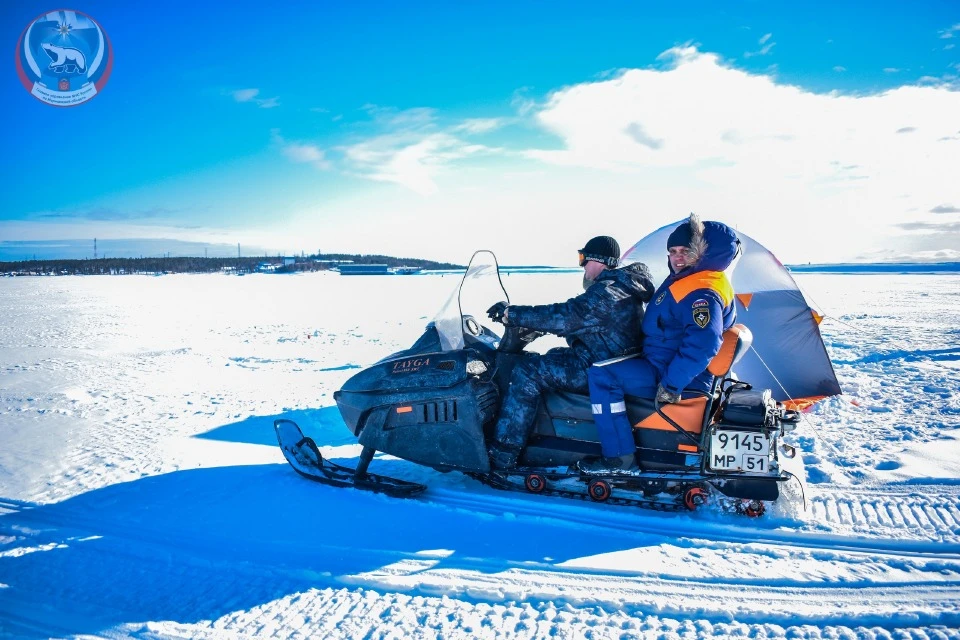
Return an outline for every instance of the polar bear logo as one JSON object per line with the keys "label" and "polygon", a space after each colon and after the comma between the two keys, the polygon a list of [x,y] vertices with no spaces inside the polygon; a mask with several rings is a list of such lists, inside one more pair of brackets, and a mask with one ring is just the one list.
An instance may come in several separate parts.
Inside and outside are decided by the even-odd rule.
{"label": "polar bear logo", "polygon": [[44,42],[41,46],[51,59],[51,62],[48,68],[55,73],[76,73],[78,68],[82,72],[86,67],[84,56],[82,52],[75,48],[57,46]]}

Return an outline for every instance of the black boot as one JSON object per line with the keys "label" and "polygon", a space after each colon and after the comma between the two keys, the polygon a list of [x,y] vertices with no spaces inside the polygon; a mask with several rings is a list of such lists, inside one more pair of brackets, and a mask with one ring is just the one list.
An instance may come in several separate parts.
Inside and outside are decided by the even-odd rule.
{"label": "black boot", "polygon": [[640,470],[635,460],[635,456],[631,453],[623,456],[610,458],[606,457],[602,457],[590,460],[586,459],[578,461],[577,466],[578,470],[584,473],[596,475],[633,475],[639,472]]}
{"label": "black boot", "polygon": [[491,468],[495,470],[502,470],[511,469],[516,466],[517,460],[519,456],[520,450],[505,444],[497,442],[492,442],[488,449],[488,453],[490,460]]}

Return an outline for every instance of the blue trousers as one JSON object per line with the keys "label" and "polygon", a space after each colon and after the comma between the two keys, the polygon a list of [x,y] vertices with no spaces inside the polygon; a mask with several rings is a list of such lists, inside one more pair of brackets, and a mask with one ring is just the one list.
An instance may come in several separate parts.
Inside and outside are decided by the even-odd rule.
{"label": "blue trousers", "polygon": [[633,436],[633,429],[626,413],[624,394],[649,398],[654,398],[661,375],[658,369],[643,357],[639,356],[616,361],[612,360],[594,364],[588,369],[588,382],[594,420],[597,428],[604,457],[617,457],[634,453],[636,446]]}

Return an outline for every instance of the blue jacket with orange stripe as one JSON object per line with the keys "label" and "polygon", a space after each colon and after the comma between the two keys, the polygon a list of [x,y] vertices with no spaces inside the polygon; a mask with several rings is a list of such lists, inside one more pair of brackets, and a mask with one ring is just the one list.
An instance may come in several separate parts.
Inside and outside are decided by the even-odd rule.
{"label": "blue jacket with orange stripe", "polygon": [[706,369],[710,361],[720,350],[723,332],[736,322],[736,313],[732,287],[724,272],[740,254],[740,243],[734,231],[722,223],[705,221],[703,236],[706,247],[696,264],[677,273],[671,273],[657,290],[647,308],[642,325],[644,336],[643,356],[660,372],[660,385],[675,394],[685,389],[692,391],[708,391],[713,377]]}

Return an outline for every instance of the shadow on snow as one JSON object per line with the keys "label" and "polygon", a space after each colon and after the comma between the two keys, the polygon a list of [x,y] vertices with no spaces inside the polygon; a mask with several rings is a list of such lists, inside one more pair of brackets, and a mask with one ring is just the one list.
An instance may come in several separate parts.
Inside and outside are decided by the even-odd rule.
{"label": "shadow on snow", "polygon": [[346,426],[338,410],[335,405],[315,409],[297,410],[271,416],[252,416],[241,421],[218,427],[195,437],[203,439],[272,446],[278,446],[273,424],[275,419],[282,418],[294,421],[303,429],[304,433],[313,437],[319,446],[332,446],[356,443],[356,439]]}
{"label": "shadow on snow", "polygon": [[[30,505],[0,516],[0,602],[0,633],[37,637],[93,633],[125,623],[169,620],[184,623],[213,620],[313,588],[384,588],[375,576],[362,575],[409,558],[436,562],[431,568],[456,568],[493,574],[520,565],[547,570],[564,560],[665,542],[665,536],[599,530],[577,531],[562,523],[535,517],[506,518],[424,500],[401,500],[355,490],[328,487],[303,480],[284,463],[184,470],[107,486],[57,503]],[[281,416],[303,422],[321,446],[353,440],[333,407],[313,411],[289,412]],[[202,438],[273,445],[273,417],[254,417],[207,432]],[[19,611],[35,612],[18,623]]]}

